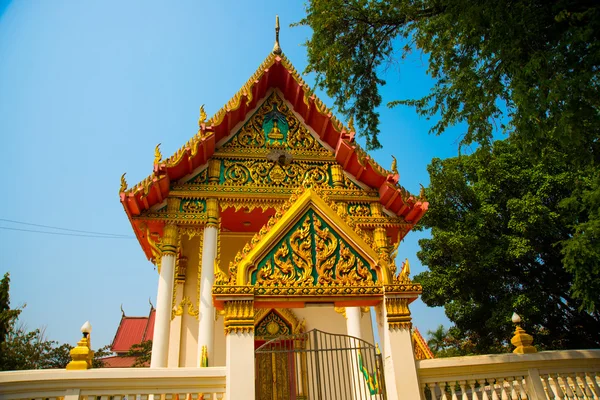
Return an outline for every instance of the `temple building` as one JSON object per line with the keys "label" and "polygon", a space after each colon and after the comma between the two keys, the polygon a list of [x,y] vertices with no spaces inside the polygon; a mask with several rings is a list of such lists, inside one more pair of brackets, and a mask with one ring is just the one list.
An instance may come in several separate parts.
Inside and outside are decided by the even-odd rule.
{"label": "temple building", "polygon": [[[293,351],[324,349],[342,351],[354,337],[361,343],[349,357],[349,367],[371,394],[381,392],[384,375],[388,398],[396,398],[400,387],[419,386],[413,359],[433,357],[419,333],[412,331],[409,304],[418,297],[422,287],[410,280],[408,261],[397,267],[395,261],[399,244],[424,214],[429,206],[423,195],[412,195],[400,185],[395,160],[390,171],[380,166],[356,143],[352,121],[342,124],[312,92],[282,52],[277,40],[273,50],[237,94],[210,119],[201,108],[198,132],[172,156],[164,159],[157,145],[152,174],[131,188],[121,179],[120,200],[143,251],[159,271],[157,302],[154,323],[151,368],[226,366],[228,399],[251,398],[248,393],[256,393],[256,399],[307,398],[309,376],[316,365],[316,380],[328,372],[318,358],[267,356],[270,341]],[[382,354],[366,355],[375,338],[374,328],[378,330]],[[384,359],[379,375],[369,357]],[[332,336],[344,338],[338,345],[332,344]],[[286,391],[280,398],[273,393],[278,390]]]}

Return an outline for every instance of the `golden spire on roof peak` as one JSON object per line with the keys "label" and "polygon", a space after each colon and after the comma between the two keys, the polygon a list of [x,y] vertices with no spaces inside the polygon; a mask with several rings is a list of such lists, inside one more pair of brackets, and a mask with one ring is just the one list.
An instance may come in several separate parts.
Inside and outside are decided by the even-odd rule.
{"label": "golden spire on roof peak", "polygon": [[276,19],[275,32],[276,33],[275,38],[275,44],[272,53],[277,55],[281,55],[282,54],[282,50],[279,43],[279,32],[280,30],[279,17],[280,16],[276,15]]}

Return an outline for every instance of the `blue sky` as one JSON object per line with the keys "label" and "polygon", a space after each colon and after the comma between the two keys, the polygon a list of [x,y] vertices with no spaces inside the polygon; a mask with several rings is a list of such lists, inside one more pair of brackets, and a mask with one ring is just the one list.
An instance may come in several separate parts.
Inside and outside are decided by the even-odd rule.
{"label": "blue sky", "polygon": [[[21,319],[30,329],[45,326],[49,338],[74,345],[79,338],[79,328],[87,319],[92,322],[94,347],[111,343],[119,321],[121,303],[127,315],[147,315],[149,297],[155,303],[157,274],[135,239],[118,197],[119,179],[123,171],[132,185],[151,173],[155,147],[160,141],[163,156],[169,156],[197,132],[198,107],[204,103],[209,117],[227,102],[241,87],[273,48],[275,14],[280,14],[282,50],[300,72],[306,67],[306,49],[301,45],[311,35],[308,27],[289,28],[304,15],[303,1],[175,1],[0,1],[0,155],[4,165],[0,218],[78,230],[124,234],[131,238],[117,239],[64,236],[0,229],[0,273],[11,272],[11,305],[27,304]],[[427,134],[432,122],[421,119],[410,108],[381,109],[383,149],[369,152],[382,165],[389,169],[392,153],[397,157],[401,184],[414,193],[419,191],[419,184],[428,185],[426,167],[433,157],[444,158],[457,155],[461,128],[455,128],[439,138]],[[433,82],[426,76],[426,59],[417,54],[412,58],[388,70],[387,85],[383,91],[384,101],[423,95]],[[448,324],[442,309],[429,309],[419,301],[412,306],[414,322],[423,333],[441,323]],[[413,274],[423,270],[416,256],[418,239],[427,233],[414,232],[400,245],[399,259],[409,258]],[[43,230],[35,227],[0,221],[0,228]],[[317,92],[328,106],[334,103],[322,93]],[[308,75],[304,79],[311,85],[315,77]]]}

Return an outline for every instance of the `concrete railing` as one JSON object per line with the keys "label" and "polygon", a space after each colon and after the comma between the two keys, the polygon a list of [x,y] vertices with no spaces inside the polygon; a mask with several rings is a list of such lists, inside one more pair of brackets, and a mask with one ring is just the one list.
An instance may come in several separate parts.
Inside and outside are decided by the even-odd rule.
{"label": "concrete railing", "polygon": [[226,367],[211,367],[209,368],[176,368],[168,369],[130,368],[96,369],[78,371],[56,370],[35,370],[0,372],[0,400],[147,400],[158,399],[162,400],[211,399],[225,399],[226,385]]}
{"label": "concrete railing", "polygon": [[464,400],[537,399],[600,399],[600,350],[573,350],[569,351],[552,351],[529,354],[507,354],[445,358],[417,361],[417,368],[423,399]]}

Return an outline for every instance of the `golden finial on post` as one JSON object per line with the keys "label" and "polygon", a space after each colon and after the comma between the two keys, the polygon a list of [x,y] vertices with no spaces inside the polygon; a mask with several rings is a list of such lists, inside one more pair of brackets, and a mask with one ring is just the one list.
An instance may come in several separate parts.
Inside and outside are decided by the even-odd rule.
{"label": "golden finial on post", "polygon": [[393,174],[398,175],[399,175],[397,167],[397,161],[395,157],[395,156],[392,155],[392,159],[391,170]]}
{"label": "golden finial on post", "polygon": [[512,317],[512,321],[516,326],[513,338],[511,339],[511,343],[516,347],[513,351],[513,353],[520,354],[532,353],[536,353],[537,349],[532,346],[533,341],[533,337],[527,333],[524,329],[520,327],[521,318],[517,313],[513,313]]}
{"label": "golden finial on post", "polygon": [[90,336],[92,329],[91,325],[88,320],[81,328],[81,331],[83,335],[82,339],[77,344],[77,346],[70,350],[70,354],[72,361],[69,362],[66,367],[67,370],[84,370],[92,368],[92,364],[94,353],[91,349],[91,340]]}
{"label": "golden finial on post", "polygon": [[159,164],[162,160],[162,155],[160,149],[161,142],[155,147],[154,158],[154,164]]}
{"label": "golden finial on post", "polygon": [[200,116],[198,122],[199,129],[201,129],[201,125],[206,122],[207,116],[207,115],[204,108],[204,103],[200,108]]}
{"label": "golden finial on post", "polygon": [[122,174],[122,175],[120,180],[121,184],[119,191],[119,193],[125,192],[126,191],[128,187],[125,177],[126,173]]}
{"label": "golden finial on post", "polygon": [[276,15],[276,21],[275,30],[276,34],[275,43],[273,50],[273,54],[279,55],[283,54],[279,43],[279,32],[280,30],[279,17],[280,16]]}

